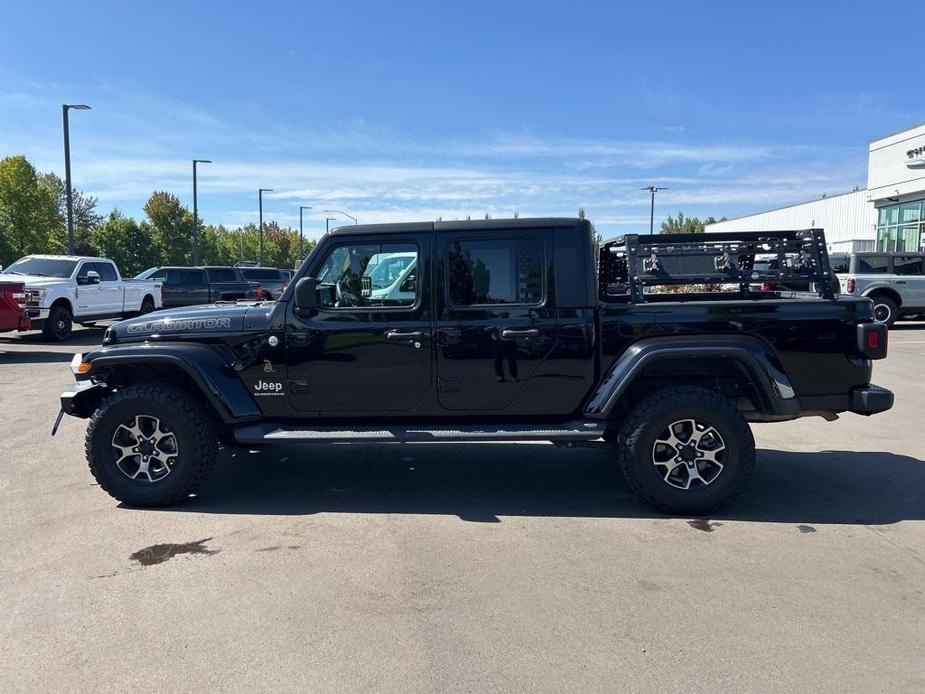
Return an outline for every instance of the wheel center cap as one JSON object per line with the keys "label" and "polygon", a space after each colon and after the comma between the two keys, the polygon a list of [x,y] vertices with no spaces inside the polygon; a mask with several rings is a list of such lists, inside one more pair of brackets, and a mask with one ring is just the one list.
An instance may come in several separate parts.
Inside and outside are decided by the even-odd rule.
{"label": "wheel center cap", "polygon": [[149,456],[154,453],[155,447],[150,441],[146,440],[139,441],[139,451],[142,455]]}
{"label": "wheel center cap", "polygon": [[693,445],[686,445],[681,448],[679,452],[680,456],[685,462],[689,462],[693,461],[696,457],[696,453],[695,449]]}

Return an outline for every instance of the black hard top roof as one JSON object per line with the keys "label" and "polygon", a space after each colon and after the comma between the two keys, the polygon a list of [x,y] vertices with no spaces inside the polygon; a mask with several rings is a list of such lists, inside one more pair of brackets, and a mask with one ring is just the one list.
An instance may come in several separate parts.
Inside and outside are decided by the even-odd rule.
{"label": "black hard top roof", "polygon": [[416,232],[439,231],[480,230],[490,229],[547,228],[578,227],[588,222],[579,218],[557,217],[543,217],[541,218],[525,218],[462,220],[429,222],[411,222],[380,224],[348,225],[334,228],[329,232],[333,235]]}

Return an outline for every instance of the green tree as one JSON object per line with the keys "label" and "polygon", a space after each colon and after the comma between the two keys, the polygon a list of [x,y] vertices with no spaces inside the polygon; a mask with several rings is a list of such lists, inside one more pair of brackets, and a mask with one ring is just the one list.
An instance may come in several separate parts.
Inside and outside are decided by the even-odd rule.
{"label": "green tree", "polygon": [[[75,234],[76,254],[90,256],[97,255],[100,251],[93,245],[92,234],[93,230],[103,221],[103,216],[96,211],[98,199],[79,190],[72,188],[72,204]],[[53,172],[39,175],[39,183],[48,190],[57,202],[58,212],[62,225],[61,232],[63,245],[67,245],[67,230],[66,225],[67,213],[66,190],[65,182]]]}
{"label": "green tree", "polygon": [[0,263],[4,266],[26,254],[37,253],[61,252],[65,250],[62,244],[62,221],[58,213],[56,201],[47,188],[41,184],[37,172],[24,156],[18,155],[0,159]]}
{"label": "green tree", "polygon": [[153,227],[146,223],[138,224],[132,217],[126,217],[115,208],[104,221],[95,227],[92,234],[92,242],[102,256],[114,260],[124,276],[130,277],[152,266],[164,264],[154,241]]}
{"label": "green tree", "polygon": [[157,246],[164,264],[175,265],[184,265],[191,263],[191,250],[192,216],[188,209],[181,204],[177,196],[163,191],[156,191],[150,197],[144,207],[153,233],[154,242]]}
{"label": "green tree", "polygon": [[686,217],[680,210],[677,217],[668,216],[666,220],[661,223],[660,233],[665,234],[698,233],[703,233],[704,229],[704,223],[696,217]]}

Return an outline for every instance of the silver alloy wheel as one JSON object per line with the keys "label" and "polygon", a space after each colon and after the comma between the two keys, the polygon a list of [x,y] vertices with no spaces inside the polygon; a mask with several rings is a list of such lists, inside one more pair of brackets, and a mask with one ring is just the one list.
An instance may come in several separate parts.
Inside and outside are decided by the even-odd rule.
{"label": "silver alloy wheel", "polygon": [[665,482],[674,487],[685,490],[706,486],[714,482],[723,470],[726,453],[726,445],[721,435],[712,425],[693,419],[684,419],[673,422],[664,429],[655,440],[652,451],[652,462],[662,476]]}
{"label": "silver alloy wheel", "polygon": [[887,324],[892,316],[892,311],[889,305],[882,303],[878,303],[874,305],[873,314],[875,321],[879,323]]}
{"label": "silver alloy wheel", "polygon": [[149,415],[138,415],[118,426],[112,437],[112,446],[116,454],[115,464],[121,472],[131,479],[149,483],[159,482],[174,469],[179,451],[176,435],[156,417]]}

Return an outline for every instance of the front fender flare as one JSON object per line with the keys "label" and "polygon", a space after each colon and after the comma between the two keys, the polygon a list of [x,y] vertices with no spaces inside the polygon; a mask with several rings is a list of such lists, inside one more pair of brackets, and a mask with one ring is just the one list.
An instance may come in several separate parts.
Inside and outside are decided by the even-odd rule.
{"label": "front fender flare", "polygon": [[749,336],[719,336],[680,336],[647,338],[634,343],[617,359],[586,404],[583,412],[588,418],[606,419],[630,385],[642,372],[645,367],[658,361],[673,359],[688,359],[700,357],[719,357],[734,360],[751,379],[762,401],[762,406],[774,415],[787,416],[796,415],[800,410],[800,405],[790,382],[772,349],[760,339]]}
{"label": "front fender flare", "polygon": [[181,369],[187,375],[213,407],[217,415],[226,423],[241,422],[261,418],[261,413],[253,399],[230,365],[227,357],[217,348],[206,344],[160,343],[159,344],[119,345],[105,347],[84,355],[83,360],[91,364],[91,370],[79,376],[81,380],[97,378],[109,367],[130,367],[134,365],[167,365]]}

